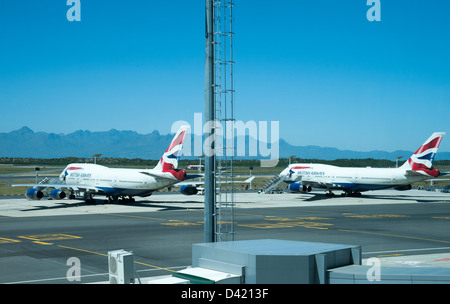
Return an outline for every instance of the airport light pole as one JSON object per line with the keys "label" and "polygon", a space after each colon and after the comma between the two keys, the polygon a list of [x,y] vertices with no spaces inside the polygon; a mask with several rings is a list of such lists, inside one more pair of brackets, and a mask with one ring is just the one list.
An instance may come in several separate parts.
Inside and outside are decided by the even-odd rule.
{"label": "airport light pole", "polygon": [[97,157],[98,158],[102,156],[102,154],[95,154],[92,156],[94,159],[94,164],[96,164]]}
{"label": "airport light pole", "polygon": [[293,155],[291,156],[289,156],[289,165],[291,165],[291,161],[297,156]]}
{"label": "airport light pole", "polygon": [[404,157],[402,156],[400,156],[396,158],[396,168],[398,168],[398,164],[400,159]]}
{"label": "airport light pole", "polygon": [[35,177],[36,185],[38,182],[38,171],[40,171],[40,167],[35,167]]}
{"label": "airport light pole", "polygon": [[[200,176],[202,174],[202,159],[205,158],[205,155],[201,155],[200,157],[199,155],[199,165],[198,172]],[[199,179],[199,181],[201,181],[201,177]],[[205,171],[204,169],[203,171]]]}

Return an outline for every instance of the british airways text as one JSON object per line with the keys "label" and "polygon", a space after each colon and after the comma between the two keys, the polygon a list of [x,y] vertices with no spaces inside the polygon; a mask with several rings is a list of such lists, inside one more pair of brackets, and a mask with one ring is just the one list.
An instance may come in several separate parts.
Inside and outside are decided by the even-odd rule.
{"label": "british airways text", "polygon": [[296,173],[294,174],[300,175],[319,176],[324,176],[325,174],[325,172],[323,171],[313,171],[303,170],[299,170],[294,172]]}
{"label": "british airways text", "polygon": [[72,178],[91,178],[91,173],[81,173],[73,172],[68,175]]}

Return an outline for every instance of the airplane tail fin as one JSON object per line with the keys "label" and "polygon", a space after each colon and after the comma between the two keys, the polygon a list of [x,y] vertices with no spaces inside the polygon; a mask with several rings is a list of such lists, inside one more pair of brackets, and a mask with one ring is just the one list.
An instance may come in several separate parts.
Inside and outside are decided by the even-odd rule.
{"label": "airplane tail fin", "polygon": [[181,155],[183,143],[185,139],[187,131],[190,127],[189,125],[185,125],[180,127],[173,139],[158,163],[154,169],[163,172],[168,172],[172,174],[176,179],[184,180],[186,175],[184,170],[177,170],[178,165],[178,161]]}
{"label": "airplane tail fin", "polygon": [[447,134],[444,132],[436,132],[431,135],[419,149],[403,164],[402,168],[416,172],[424,175],[428,175],[434,177],[438,177],[440,173],[439,170],[432,168],[432,164],[436,153],[443,138]]}

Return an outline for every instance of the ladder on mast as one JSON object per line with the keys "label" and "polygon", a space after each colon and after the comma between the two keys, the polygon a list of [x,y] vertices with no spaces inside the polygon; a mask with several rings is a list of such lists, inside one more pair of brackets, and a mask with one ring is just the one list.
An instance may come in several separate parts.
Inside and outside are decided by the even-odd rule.
{"label": "ladder on mast", "polygon": [[215,213],[216,228],[215,231],[215,241],[235,241],[235,232],[234,228],[235,222],[235,192],[233,179],[234,175],[233,168],[233,158],[235,150],[234,143],[234,85],[233,74],[234,70],[233,47],[233,24],[232,9],[234,5],[233,0],[213,0],[214,12],[214,73],[215,115],[216,120],[215,131],[216,138],[215,142],[216,159],[215,174],[218,188],[216,196]]}

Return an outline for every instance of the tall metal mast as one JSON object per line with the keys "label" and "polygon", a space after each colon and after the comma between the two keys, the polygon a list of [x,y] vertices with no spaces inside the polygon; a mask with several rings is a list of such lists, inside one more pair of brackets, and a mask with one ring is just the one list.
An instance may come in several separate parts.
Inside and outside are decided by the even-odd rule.
{"label": "tall metal mast", "polygon": [[[206,0],[205,21],[205,105],[205,119],[207,123],[215,121],[215,105],[214,82],[214,0]],[[205,195],[204,218],[204,242],[215,242],[215,226],[214,213],[216,196],[215,191],[216,184],[215,179],[215,155],[209,151],[205,151]],[[211,136],[214,131],[212,128],[211,133],[204,133],[205,138]],[[213,147],[204,147],[207,149],[213,149]]]}
{"label": "tall metal mast", "polygon": [[216,178],[219,182],[216,200],[216,241],[231,241],[235,240],[234,219],[235,192],[233,180],[233,160],[235,152],[234,141],[234,84],[233,77],[234,69],[233,46],[233,18],[232,13],[233,5],[233,0],[214,0],[214,60],[215,74],[214,76],[216,125],[221,129],[220,135],[216,129]]}
{"label": "tall metal mast", "polygon": [[[213,123],[213,128],[206,128],[205,139],[214,136],[214,142],[209,148],[206,144],[205,151],[205,199],[204,222],[204,241],[209,242],[234,240],[235,236],[234,225],[234,207],[233,158],[235,153],[234,140],[234,88],[233,75],[234,71],[233,46],[233,26],[232,9],[234,4],[232,0],[206,0],[206,20],[205,25],[206,29],[205,88],[205,115],[206,123]],[[219,179],[218,190],[216,195],[216,179]]]}

